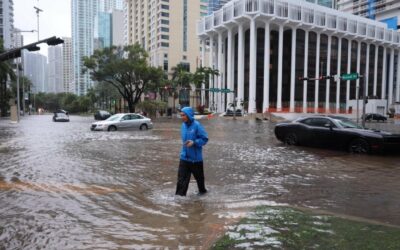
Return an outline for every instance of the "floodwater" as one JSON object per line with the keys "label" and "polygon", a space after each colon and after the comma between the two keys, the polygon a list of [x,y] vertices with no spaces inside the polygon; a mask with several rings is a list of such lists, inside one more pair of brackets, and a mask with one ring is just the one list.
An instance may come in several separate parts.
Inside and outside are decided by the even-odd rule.
{"label": "floodwater", "polygon": [[207,249],[231,225],[259,205],[287,205],[321,210],[400,226],[400,156],[356,156],[345,152],[286,146],[276,140],[273,133],[274,124],[267,121],[229,120],[218,118],[201,121],[209,133],[210,141],[204,148],[206,185],[210,193],[198,197],[195,182],[191,182],[187,197],[174,196],[180,145],[179,132],[180,120],[155,121],[155,128],[147,131],[90,132],[91,117],[70,116],[70,123],[53,123],[50,115],[24,117],[18,125],[0,119],[0,249],[152,249],[156,248],[185,249]]}

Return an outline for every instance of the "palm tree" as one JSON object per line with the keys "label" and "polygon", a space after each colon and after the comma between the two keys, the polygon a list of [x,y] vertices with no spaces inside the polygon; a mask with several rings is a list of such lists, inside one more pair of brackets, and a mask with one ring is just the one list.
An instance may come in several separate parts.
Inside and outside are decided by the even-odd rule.
{"label": "palm tree", "polygon": [[[206,89],[210,89],[211,87],[215,88],[214,83],[215,76],[219,76],[220,75],[218,69],[214,69],[210,67],[205,67],[201,69],[203,70],[205,86]],[[210,87],[210,78],[211,77],[212,84]],[[214,100],[212,100],[212,105],[214,105]],[[210,100],[208,101],[209,105],[207,106],[210,106]]]}
{"label": "palm tree", "polygon": [[[6,112],[5,111],[9,109],[8,101],[11,97],[10,91],[7,88],[7,83],[8,79],[14,80],[16,77],[9,63],[7,62],[0,61],[0,114],[1,116],[5,116]],[[0,53],[4,52],[3,42],[1,38],[0,40]]]}
{"label": "palm tree", "polygon": [[[184,65],[184,64],[181,63],[176,66],[172,68],[173,72],[172,79],[174,87],[173,97],[174,99],[174,110],[175,108],[175,104],[176,90],[178,94],[182,92],[182,87],[185,92],[185,97],[186,95],[186,88],[190,88],[190,83],[192,79],[193,76]],[[183,101],[180,97],[180,104],[184,105],[188,105],[188,98],[183,98]]]}

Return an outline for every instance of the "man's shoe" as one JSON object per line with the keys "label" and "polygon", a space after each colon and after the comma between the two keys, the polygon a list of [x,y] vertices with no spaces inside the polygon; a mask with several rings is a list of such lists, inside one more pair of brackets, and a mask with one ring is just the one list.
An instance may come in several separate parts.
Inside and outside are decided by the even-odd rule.
{"label": "man's shoe", "polygon": [[197,194],[198,196],[202,196],[206,194],[207,192],[207,190],[203,192],[198,192]]}

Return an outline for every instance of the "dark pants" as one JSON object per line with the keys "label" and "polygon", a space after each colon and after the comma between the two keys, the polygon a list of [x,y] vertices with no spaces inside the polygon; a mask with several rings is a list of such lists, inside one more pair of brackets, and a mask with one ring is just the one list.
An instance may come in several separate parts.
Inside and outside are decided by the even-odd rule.
{"label": "dark pants", "polygon": [[178,174],[178,178],[176,191],[176,195],[186,196],[187,191],[188,189],[191,176],[192,173],[197,183],[199,192],[200,194],[208,192],[207,191],[204,182],[204,177],[203,162],[196,162],[194,163],[182,160],[180,160]]}

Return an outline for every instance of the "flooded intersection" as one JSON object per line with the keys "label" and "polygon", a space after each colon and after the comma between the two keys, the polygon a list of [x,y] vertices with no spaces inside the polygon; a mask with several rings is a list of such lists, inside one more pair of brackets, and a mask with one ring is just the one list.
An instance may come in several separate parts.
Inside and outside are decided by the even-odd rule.
{"label": "flooded intersection", "polygon": [[33,116],[24,118],[18,126],[0,120],[0,245],[6,249],[23,248],[74,249],[191,248],[207,248],[233,223],[260,205],[276,205],[280,204],[325,211],[400,226],[400,156],[362,156],[350,155],[345,152],[296,147],[287,147],[276,140],[273,131],[273,123],[252,121],[215,119],[202,121],[208,132],[210,140],[204,149],[206,185],[210,192],[206,196],[198,197],[195,182],[191,182],[187,197],[181,198],[174,195],[180,146],[179,131],[181,122],[171,120],[155,121],[155,129],[146,131],[114,132],[93,132],[89,129],[92,117],[71,116],[70,123],[53,123],[50,116]]}

